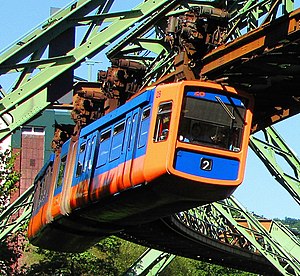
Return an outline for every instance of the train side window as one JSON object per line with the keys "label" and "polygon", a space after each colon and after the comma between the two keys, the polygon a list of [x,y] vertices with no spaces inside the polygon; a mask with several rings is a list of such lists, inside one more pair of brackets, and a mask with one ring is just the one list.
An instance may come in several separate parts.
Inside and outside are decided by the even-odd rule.
{"label": "train side window", "polygon": [[44,194],[43,190],[44,190],[45,179],[44,178],[40,180],[38,184],[39,184],[39,192],[38,207],[40,207],[41,206],[44,200]]}
{"label": "train side window", "polygon": [[33,212],[34,212],[38,209],[40,208],[41,202],[41,194],[42,188],[43,184],[42,186],[42,181],[38,180],[36,183],[35,181],[35,185],[34,189],[35,189],[34,193],[33,208]]}
{"label": "train side window", "polygon": [[128,148],[129,151],[133,146],[134,148],[134,144],[136,133],[137,124],[139,113],[135,113],[133,116],[132,121],[132,126],[131,130],[129,143]]}
{"label": "train side window", "polygon": [[143,121],[149,118],[150,116],[150,111],[151,111],[150,107],[149,107],[145,108],[145,109],[142,114],[142,121]]}
{"label": "train side window", "polygon": [[86,143],[85,142],[81,144],[80,147],[80,153],[84,152],[86,148]]}
{"label": "train side window", "polygon": [[107,161],[110,147],[110,143],[111,131],[110,129],[101,133],[100,137],[100,141],[99,152],[97,162],[97,167],[105,165]]}
{"label": "train side window", "polygon": [[82,174],[83,166],[81,162],[79,161],[78,160],[76,172],[76,177],[80,176]]}
{"label": "train side window", "polygon": [[86,147],[87,144],[85,140],[84,142],[80,144],[79,150],[79,154],[78,159],[76,170],[76,177],[78,177],[82,174],[83,170],[83,164],[85,155]]}
{"label": "train side window", "polygon": [[155,142],[159,142],[167,140],[167,139],[169,135],[169,130],[171,117],[172,109],[172,102],[164,102],[159,105],[158,110],[156,122],[155,126],[155,130],[153,140]]}
{"label": "train side window", "polygon": [[52,187],[53,176],[52,178],[53,170],[53,164],[48,167],[45,179],[45,184],[43,190],[43,201],[45,202],[47,201],[50,190],[51,185]]}
{"label": "train side window", "polygon": [[56,187],[57,188],[61,186],[62,186],[63,182],[63,178],[65,173],[66,164],[67,156],[66,154],[65,156],[61,158],[60,166],[59,169],[57,182]]}
{"label": "train side window", "polygon": [[124,137],[125,129],[125,121],[122,121],[122,122],[118,124],[114,127],[112,139],[112,144],[110,156],[110,161],[112,161],[120,157],[122,149]]}
{"label": "train side window", "polygon": [[110,131],[103,132],[100,137],[100,143],[101,143],[109,139],[111,135],[111,131],[109,130]]}
{"label": "train side window", "polygon": [[150,107],[146,107],[142,113],[142,116],[140,125],[139,140],[138,147],[140,148],[144,146],[145,146],[146,142],[147,142],[149,126],[150,122],[150,115],[151,111]]}

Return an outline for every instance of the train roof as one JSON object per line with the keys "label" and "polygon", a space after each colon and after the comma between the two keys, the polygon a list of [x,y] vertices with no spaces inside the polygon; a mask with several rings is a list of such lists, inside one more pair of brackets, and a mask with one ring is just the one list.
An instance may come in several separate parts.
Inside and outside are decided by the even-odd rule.
{"label": "train roof", "polygon": [[131,100],[127,102],[123,105],[112,111],[106,115],[100,118],[94,122],[85,127],[81,130],[80,137],[85,136],[94,131],[95,129],[108,126],[110,122],[114,121],[123,116],[127,113],[131,111],[135,108],[140,105],[151,101],[151,97],[153,89],[149,90],[147,90]]}

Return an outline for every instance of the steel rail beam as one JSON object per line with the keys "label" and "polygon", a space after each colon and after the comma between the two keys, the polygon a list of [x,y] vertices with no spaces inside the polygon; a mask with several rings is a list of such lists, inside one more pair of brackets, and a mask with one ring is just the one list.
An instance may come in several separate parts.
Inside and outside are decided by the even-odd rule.
{"label": "steel rail beam", "polygon": [[[202,61],[203,65],[201,72],[201,76],[210,76],[215,71],[220,71],[223,67],[231,65],[235,62],[239,62],[243,59],[247,58],[251,58],[267,49],[273,49],[280,46],[284,46],[287,44],[292,43],[295,38],[299,38],[300,27],[298,23],[300,16],[300,11],[298,10],[293,12],[288,16],[284,16],[266,24],[235,40],[227,44],[220,46],[205,56]],[[286,27],[284,32],[281,26]],[[282,30],[282,32],[278,33],[278,29]]]}

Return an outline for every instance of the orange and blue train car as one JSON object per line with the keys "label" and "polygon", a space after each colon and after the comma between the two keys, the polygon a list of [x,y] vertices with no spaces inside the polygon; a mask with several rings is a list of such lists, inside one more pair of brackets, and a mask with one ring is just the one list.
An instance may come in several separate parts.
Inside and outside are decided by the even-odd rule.
{"label": "orange and blue train car", "polygon": [[41,247],[56,250],[76,252],[83,251],[104,237],[135,225],[145,223],[173,213],[228,197],[241,183],[243,179],[253,111],[253,99],[247,94],[233,88],[210,82],[198,81],[183,81],[178,83],[164,84],[144,90],[123,105],[82,129],[77,140],[72,138],[63,144],[60,153],[52,156],[35,179],[35,192],[33,210],[29,225],[28,235],[32,243]]}

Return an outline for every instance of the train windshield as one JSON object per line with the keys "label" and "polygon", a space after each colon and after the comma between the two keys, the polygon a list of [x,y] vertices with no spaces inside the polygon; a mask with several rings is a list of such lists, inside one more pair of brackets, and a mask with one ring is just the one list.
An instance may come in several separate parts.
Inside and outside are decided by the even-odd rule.
{"label": "train windshield", "polygon": [[241,146],[243,130],[245,123],[245,117],[247,105],[247,100],[236,96],[219,94],[209,91],[210,92],[194,91],[191,87],[185,94],[181,115],[178,139],[182,142],[203,145],[238,152]]}

